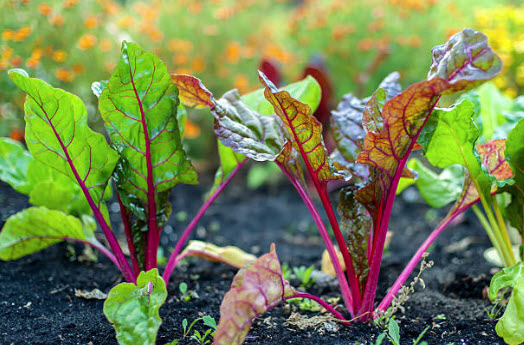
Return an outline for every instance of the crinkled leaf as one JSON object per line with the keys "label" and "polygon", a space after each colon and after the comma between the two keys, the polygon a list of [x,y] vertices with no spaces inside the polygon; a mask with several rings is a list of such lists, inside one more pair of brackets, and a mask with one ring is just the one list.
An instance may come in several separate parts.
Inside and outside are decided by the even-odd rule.
{"label": "crinkled leaf", "polygon": [[[344,170],[364,181],[369,177],[369,171],[367,166],[355,163],[358,154],[362,151],[363,143],[366,132],[363,126],[363,116],[366,105],[370,100],[370,97],[361,100],[351,94],[348,94],[343,97],[336,110],[332,112],[330,120],[333,131],[333,137],[336,143],[337,150],[331,156],[335,166],[339,170]],[[379,89],[381,93],[385,93],[386,100],[389,100],[401,92],[401,88],[398,82],[399,74],[395,71],[385,78],[380,84]],[[382,110],[383,104],[379,110]],[[381,119],[376,119],[381,122]]]}
{"label": "crinkled leaf", "polygon": [[240,268],[250,261],[253,261],[257,259],[254,255],[249,254],[238,248],[233,246],[219,247],[213,244],[194,240],[195,241],[190,241],[180,255],[197,257],[216,262],[221,262],[233,267]]}
{"label": "crinkled leaf", "polygon": [[213,344],[218,345],[237,345],[242,344],[249,331],[254,318],[262,314],[282,302],[284,298],[294,295],[295,291],[283,277],[281,268],[278,257],[275,251],[274,245],[272,245],[270,253],[263,255],[255,261],[248,263],[238,272],[233,280],[230,291],[225,296],[221,304],[220,311],[221,316],[217,331],[216,331]]}
{"label": "crinkled leaf", "polygon": [[464,178],[464,168],[458,165],[453,165],[444,169],[438,174],[432,171],[417,159],[409,159],[407,166],[418,174],[415,183],[421,195],[428,204],[435,208],[440,208],[458,199],[462,190]]}
{"label": "crinkled leaf", "polygon": [[518,229],[522,236],[524,233],[524,119],[521,119],[509,134],[506,143],[505,157],[513,172],[515,183],[511,186],[507,186],[502,190],[511,194],[511,203],[506,207],[505,212],[506,216],[514,227]]}
{"label": "crinkled leaf", "polygon": [[0,180],[1,180],[7,183],[17,191],[24,194],[28,194],[31,188],[30,184],[27,180],[27,171],[30,161],[32,161],[32,157],[22,144],[9,138],[0,138]]}
{"label": "crinkled leaf", "polygon": [[100,97],[99,102],[100,111],[113,144],[125,159],[125,179],[120,178],[118,187],[127,194],[135,195],[145,204],[153,202],[152,197],[169,190],[179,183],[196,184],[197,175],[183,149],[175,111],[179,105],[177,89],[172,83],[166,67],[154,54],[144,51],[136,44],[125,42],[122,45],[122,57]]}
{"label": "crinkled leaf", "polygon": [[13,260],[33,253],[65,240],[76,240],[86,242],[90,242],[93,237],[92,227],[83,227],[82,222],[77,218],[55,210],[50,210],[44,207],[31,207],[20,212],[8,218],[0,234],[0,258],[3,260]]}
{"label": "crinkled leaf", "polygon": [[342,176],[334,175],[334,168],[330,165],[328,154],[322,139],[322,125],[313,117],[311,109],[308,105],[301,102],[295,99],[286,91],[278,91],[274,85],[259,71],[259,78],[262,84],[266,86],[264,93],[266,98],[273,106],[274,110],[278,117],[282,120],[283,126],[287,132],[286,136],[291,142],[294,149],[299,152],[305,163],[312,177],[317,180],[319,184],[324,184],[331,180],[339,179]]}
{"label": "crinkled leaf", "polygon": [[427,79],[429,80],[440,78],[448,81],[451,85],[441,92],[446,93],[452,93],[473,88],[494,77],[501,70],[502,64],[501,60],[490,48],[486,36],[480,32],[467,28],[451,37],[448,42],[440,46],[434,47],[432,51],[432,64]]}
{"label": "crinkled leaf", "polygon": [[506,343],[510,345],[518,345],[524,342],[524,263],[521,262],[512,267],[504,269],[494,275],[491,281],[489,291],[489,296],[491,300],[496,300],[498,291],[509,286],[513,289],[511,296],[504,313],[497,323],[496,328],[497,335],[503,338]]}
{"label": "crinkled leaf", "polygon": [[177,87],[179,91],[179,97],[181,102],[186,106],[198,108],[213,107],[215,102],[212,94],[202,83],[199,79],[188,75],[172,74],[171,77],[173,82]]}
{"label": "crinkled leaf", "polygon": [[[321,88],[317,81],[312,76],[309,76],[297,82],[285,86],[280,89],[287,91],[291,96],[293,98],[308,105],[313,112],[318,108],[321,98]],[[242,96],[242,101],[251,109],[263,115],[270,115],[275,113],[274,109],[271,103],[267,101],[264,95],[264,89],[260,89]]]}
{"label": "crinkled leaf", "polygon": [[136,285],[132,283],[121,283],[112,288],[104,304],[104,313],[115,329],[117,339],[120,345],[134,345],[138,344],[151,345],[155,344],[157,333],[162,321],[159,315],[159,309],[166,300],[167,294],[165,283],[159,274],[157,269],[153,269],[147,272],[141,272],[137,279]]}
{"label": "crinkled leaf", "polygon": [[87,124],[87,111],[85,106],[79,98],[60,89],[56,89],[41,80],[29,78],[15,69],[8,73],[12,81],[20,88],[28,94],[25,105],[26,137],[27,146],[33,157],[78,183],[93,201],[96,207],[100,208],[105,188],[118,159],[118,154],[111,149],[102,135],[91,130]]}
{"label": "crinkled leaf", "polygon": [[504,152],[506,148],[506,139],[495,139],[476,146],[477,151],[483,168],[490,178],[492,182],[501,187],[507,184],[512,184],[513,173],[507,161],[506,161]]}
{"label": "crinkled leaf", "polygon": [[340,216],[341,229],[345,231],[347,247],[351,257],[353,265],[361,287],[363,287],[369,271],[369,265],[367,251],[371,228],[372,228],[372,221],[363,205],[357,202],[354,196],[355,186],[348,186],[341,190],[339,204],[337,210]]}
{"label": "crinkled leaf", "polygon": [[236,152],[258,161],[274,161],[281,152],[283,144],[283,139],[276,118],[269,116],[263,116],[256,112],[251,110],[243,103],[237,90],[233,90],[228,92],[220,99],[215,104],[211,111],[215,118],[215,133],[222,143],[226,146],[230,147]]}

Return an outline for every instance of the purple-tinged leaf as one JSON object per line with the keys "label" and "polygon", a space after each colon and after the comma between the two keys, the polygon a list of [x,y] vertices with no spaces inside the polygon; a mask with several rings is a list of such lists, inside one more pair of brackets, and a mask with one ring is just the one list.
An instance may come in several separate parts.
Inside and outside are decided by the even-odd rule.
{"label": "purple-tinged leaf", "polygon": [[238,345],[242,344],[250,329],[254,318],[264,313],[280,303],[286,298],[294,295],[295,291],[283,277],[281,266],[273,244],[270,253],[263,255],[255,261],[246,264],[236,275],[233,280],[230,291],[225,295],[220,308],[221,315],[217,330],[215,334],[213,344],[218,345]]}
{"label": "purple-tinged leaf", "polygon": [[511,168],[505,158],[504,152],[506,148],[506,139],[495,139],[476,146],[482,165],[487,171],[492,178],[492,181],[501,187],[507,184],[509,179],[513,178],[513,173]]}
{"label": "purple-tinged leaf", "polygon": [[239,269],[249,262],[258,259],[253,255],[245,252],[237,247],[233,246],[220,247],[210,243],[195,240],[189,242],[185,249],[180,253],[180,257],[184,257],[189,256],[201,258],[215,262],[220,262]]}

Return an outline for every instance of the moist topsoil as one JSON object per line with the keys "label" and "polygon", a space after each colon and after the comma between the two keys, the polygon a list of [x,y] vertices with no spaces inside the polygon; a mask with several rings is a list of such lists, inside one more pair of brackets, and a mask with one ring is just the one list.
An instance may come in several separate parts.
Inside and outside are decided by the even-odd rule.
{"label": "moist topsoil", "polygon": [[[97,262],[85,260],[83,245],[62,243],[15,261],[0,262],[0,344],[105,344],[117,344],[114,330],[103,314],[103,300],[75,297],[75,290],[90,290],[97,288],[106,293],[123,279],[116,267],[100,253]],[[422,339],[429,344],[504,344],[494,331],[496,321],[489,319],[485,308],[491,308],[486,291],[495,268],[483,259],[483,251],[490,246],[488,238],[474,217],[468,213],[460,222],[450,225],[432,247],[428,260],[434,260],[434,267],[422,273],[426,288],[416,284],[416,290],[396,317],[400,327],[401,344],[411,344],[426,327],[430,327]],[[275,243],[279,259],[292,267],[314,265],[319,270],[323,245],[309,213],[294,190],[285,182],[275,186],[249,192],[241,178],[227,188],[205,215],[191,237],[221,245],[233,245],[256,255],[268,252],[271,243]],[[163,345],[179,338],[179,344],[194,344],[198,342],[183,334],[182,323],[185,318],[189,323],[205,314],[219,320],[219,306],[230,285],[236,270],[221,264],[207,262],[201,259],[191,259],[175,270],[169,282],[167,302],[159,309],[162,322],[156,344]],[[282,304],[255,320],[245,344],[373,344],[382,330],[371,324],[355,323],[345,327],[324,321],[307,328],[307,321],[323,313],[303,311],[294,304]],[[431,210],[412,189],[396,200],[389,229],[394,233],[385,254],[380,275],[377,300],[381,299],[417,248],[446,212]],[[167,256],[181,232],[201,205],[205,186],[176,186],[172,195],[173,214],[168,226],[164,227],[162,241]],[[11,215],[29,206],[27,198],[4,184],[0,184],[0,226]],[[326,299],[339,296],[337,285],[319,282],[307,290]],[[184,281],[194,293],[189,302],[182,301],[178,285]],[[118,219],[118,208],[109,204],[114,222]],[[200,320],[193,329],[203,332],[208,328]]]}

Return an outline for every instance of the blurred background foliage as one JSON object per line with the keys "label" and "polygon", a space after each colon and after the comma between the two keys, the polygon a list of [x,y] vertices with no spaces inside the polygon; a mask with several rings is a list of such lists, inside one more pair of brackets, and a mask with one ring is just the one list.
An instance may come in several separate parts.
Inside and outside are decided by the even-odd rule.
{"label": "blurred background foliage", "polygon": [[[159,55],[171,72],[197,75],[217,96],[234,87],[243,93],[260,88],[256,72],[262,61],[269,61],[281,71],[284,84],[304,77],[304,68],[312,61],[323,66],[333,86],[335,105],[344,93],[352,92],[362,97],[370,94],[387,74],[395,70],[400,72],[404,86],[424,79],[431,61],[431,48],[446,41],[448,37],[468,26],[485,33],[494,49],[504,61],[504,71],[494,82],[507,96],[516,97],[524,90],[524,3],[517,0],[367,0],[278,0],[274,1],[254,0],[155,0],[149,1],[113,0],[0,0],[0,135],[23,140],[23,96],[8,79],[6,71],[16,67],[25,68],[30,74],[80,96],[86,104],[92,121],[97,120],[96,99],[89,90],[92,82],[108,78],[118,61],[121,40],[130,40]],[[210,134],[211,120],[209,114],[197,113],[192,116],[185,134],[191,151],[196,156],[205,157],[215,139]]]}

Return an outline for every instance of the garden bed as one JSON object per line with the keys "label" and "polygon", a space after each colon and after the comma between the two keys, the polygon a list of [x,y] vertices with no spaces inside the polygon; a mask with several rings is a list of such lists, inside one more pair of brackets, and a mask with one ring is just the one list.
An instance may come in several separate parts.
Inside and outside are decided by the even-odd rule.
{"label": "garden bed", "polygon": [[[116,267],[102,255],[97,263],[81,260],[82,245],[75,245],[76,255],[63,243],[13,262],[0,262],[0,337],[2,344],[117,344],[114,331],[102,312],[103,301],[75,297],[75,289],[88,290],[96,288],[106,292],[122,279]],[[397,314],[402,344],[410,344],[426,327],[431,326],[423,339],[430,344],[504,344],[495,332],[495,321],[489,320],[485,309],[491,305],[484,295],[494,268],[483,259],[482,252],[490,246],[488,238],[475,219],[467,215],[461,223],[449,227],[436,242],[429,258],[435,262],[434,267],[424,272],[425,291],[418,285],[402,313]],[[193,237],[220,245],[235,245],[258,256],[266,252],[273,241],[281,261],[293,266],[314,265],[319,268],[323,246],[307,210],[294,190],[287,184],[245,194],[245,184],[239,179],[225,191],[202,219]],[[180,338],[179,344],[197,344],[193,339],[183,338],[182,323],[184,318],[190,322],[203,314],[212,316],[218,321],[220,303],[236,271],[232,268],[195,259],[175,270],[168,287],[168,300],[159,311],[163,322],[156,342],[162,345]],[[381,330],[371,325],[357,323],[333,332],[311,328],[302,330],[286,321],[294,311],[311,316],[320,314],[296,310],[296,305],[284,304],[256,319],[245,344],[371,344]],[[394,233],[382,266],[377,299],[381,298],[410,258],[414,251],[440,219],[431,220],[431,211],[415,193],[408,201],[400,199],[395,203],[390,228]],[[177,186],[172,198],[174,213],[183,210],[191,217],[201,204],[202,186]],[[7,217],[28,206],[27,197],[18,194],[5,184],[0,184],[0,218],[2,225]],[[165,228],[163,247],[168,249],[186,224],[171,217],[170,224],[174,230],[170,235]],[[326,297],[339,296],[337,287],[316,284],[309,291]],[[199,295],[188,302],[180,302],[179,282],[184,282]],[[197,323],[195,330],[205,330],[203,323]]]}

